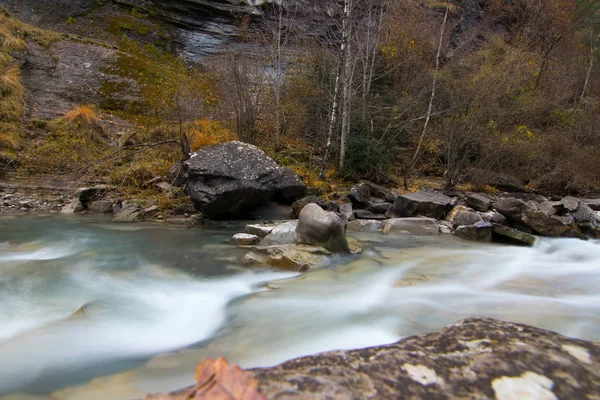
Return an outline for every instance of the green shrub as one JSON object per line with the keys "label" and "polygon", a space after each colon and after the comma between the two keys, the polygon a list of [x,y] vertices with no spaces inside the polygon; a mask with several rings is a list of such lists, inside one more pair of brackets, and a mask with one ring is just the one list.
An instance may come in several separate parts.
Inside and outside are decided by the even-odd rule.
{"label": "green shrub", "polygon": [[376,180],[388,170],[389,162],[389,155],[386,149],[376,140],[370,137],[358,136],[352,136],[349,138],[346,158],[343,172],[347,177],[356,178],[360,178]]}

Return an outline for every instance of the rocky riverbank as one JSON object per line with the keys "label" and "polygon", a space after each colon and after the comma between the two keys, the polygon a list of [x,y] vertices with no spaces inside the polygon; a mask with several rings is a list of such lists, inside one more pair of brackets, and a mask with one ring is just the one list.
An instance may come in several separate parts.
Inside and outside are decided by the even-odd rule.
{"label": "rocky riverbank", "polygon": [[[407,338],[394,344],[357,350],[329,352],[295,359],[273,367],[248,370],[249,374],[258,382],[258,391],[268,399],[422,399],[474,398],[481,399],[542,399],[546,400],[569,399],[595,399],[600,397],[600,344],[568,338],[553,332],[524,325],[483,318],[463,320],[435,332]],[[149,395],[146,399],[203,399],[201,384],[172,394]]]}

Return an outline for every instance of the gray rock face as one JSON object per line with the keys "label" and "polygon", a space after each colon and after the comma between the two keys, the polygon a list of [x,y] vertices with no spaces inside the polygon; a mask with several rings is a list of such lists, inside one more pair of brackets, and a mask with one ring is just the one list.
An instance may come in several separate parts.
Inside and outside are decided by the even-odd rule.
{"label": "gray rock face", "polygon": [[571,339],[556,333],[524,325],[482,318],[464,320],[435,332],[407,338],[394,344],[357,350],[329,352],[291,360],[275,367],[250,370],[259,383],[259,389],[268,399],[371,399],[386,400],[457,399],[545,399],[549,400],[568,399],[600,399],[600,345],[586,341]]}
{"label": "gray rock face", "polygon": [[411,217],[420,216],[429,217],[437,219],[441,219],[449,208],[452,201],[450,197],[434,192],[426,191],[399,196],[395,201],[392,207],[388,212],[387,216],[396,218],[403,217]]}
{"label": "gray rock face", "polygon": [[322,210],[317,204],[308,204],[301,211],[295,233],[295,237],[296,243],[317,246],[321,246],[332,252],[349,252],[348,244],[345,237],[343,224],[335,213]]}
{"label": "gray rock face", "polygon": [[[97,45],[66,40],[62,40],[46,48],[32,41],[27,42],[27,51],[18,59],[22,64],[21,68],[28,114],[35,118],[55,118],[60,115],[80,104],[90,104],[90,99],[97,98],[104,82],[120,82],[122,86],[127,87],[133,96],[139,96],[139,89],[135,81],[124,79],[105,71],[117,60],[118,50]],[[130,101],[133,97],[123,97],[118,100]]]}
{"label": "gray rock face", "polygon": [[481,194],[476,193],[467,197],[466,201],[468,205],[478,211],[485,212],[488,210],[491,204],[491,200],[487,197]]}
{"label": "gray rock face", "polygon": [[185,162],[185,166],[188,178],[187,185],[189,194],[197,210],[208,216],[217,217],[229,217],[242,214],[272,199],[290,203],[306,194],[306,188],[302,181],[291,171],[281,168],[261,150],[249,144],[234,141],[217,145],[205,147],[192,154],[191,158]]}
{"label": "gray rock face", "polygon": [[440,227],[438,221],[432,218],[420,217],[416,217],[412,218],[404,218],[390,219],[384,222],[383,231],[384,234],[397,233],[420,235],[436,235],[440,233]]}

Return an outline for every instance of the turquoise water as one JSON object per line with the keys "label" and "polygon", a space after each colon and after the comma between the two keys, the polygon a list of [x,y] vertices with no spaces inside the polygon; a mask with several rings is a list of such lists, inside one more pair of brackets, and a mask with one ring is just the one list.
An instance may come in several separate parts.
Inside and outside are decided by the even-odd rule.
{"label": "turquoise water", "polygon": [[192,382],[195,365],[207,357],[223,356],[245,367],[272,365],[294,357],[334,349],[362,347],[392,342],[406,336],[434,330],[465,317],[484,316],[526,323],[587,340],[600,341],[600,243],[574,240],[543,240],[534,248],[473,244],[448,236],[437,237],[360,235],[366,251],[358,257],[337,258],[322,269],[303,275],[260,268],[247,270],[239,261],[245,252],[225,243],[235,230],[184,229],[155,224],[117,224],[105,221],[51,217],[0,217],[0,394],[30,393],[42,396],[53,393],[54,398],[130,398],[150,392],[176,389]]}

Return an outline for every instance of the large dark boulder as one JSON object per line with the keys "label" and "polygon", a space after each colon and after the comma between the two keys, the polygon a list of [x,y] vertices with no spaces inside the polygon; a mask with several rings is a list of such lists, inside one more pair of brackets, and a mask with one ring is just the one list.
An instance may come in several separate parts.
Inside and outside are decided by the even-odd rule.
{"label": "large dark boulder", "polygon": [[349,252],[349,247],[345,237],[344,224],[335,213],[324,211],[321,207],[314,203],[310,203],[304,207],[300,213],[298,224],[295,231],[295,240],[297,244],[304,244],[323,247],[332,252]]}
{"label": "large dark boulder", "polygon": [[600,345],[592,342],[572,339],[553,332],[525,325],[484,318],[464,320],[435,332],[407,338],[393,344],[356,350],[328,352],[291,360],[277,366],[250,370],[259,385],[260,392],[270,399],[364,399],[395,400],[446,399],[600,399]]}
{"label": "large dark boulder", "polygon": [[190,159],[185,162],[188,192],[197,210],[201,211],[204,215],[214,217],[235,217],[273,199],[286,203],[290,203],[306,194],[306,187],[299,177],[290,170],[280,167],[262,151],[255,146],[237,141],[233,141],[203,148],[192,154]]}
{"label": "large dark boulder", "polygon": [[441,219],[449,208],[452,201],[450,197],[434,192],[426,191],[398,196],[393,205],[387,213],[388,217],[393,218],[411,217],[420,216],[429,217],[437,219]]}

